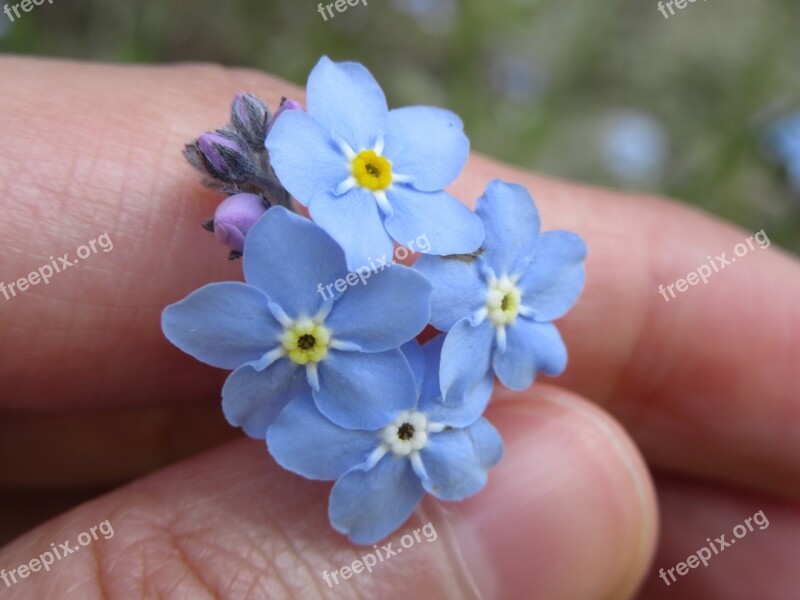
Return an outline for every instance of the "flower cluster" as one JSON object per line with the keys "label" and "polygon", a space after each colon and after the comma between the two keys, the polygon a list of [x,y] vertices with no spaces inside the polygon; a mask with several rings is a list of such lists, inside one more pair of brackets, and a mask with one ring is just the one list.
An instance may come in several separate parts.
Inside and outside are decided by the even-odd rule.
{"label": "flower cluster", "polygon": [[[571,309],[583,287],[586,247],[577,235],[564,231],[540,232],[539,214],[525,187],[493,180],[472,212],[443,190],[462,171],[470,147],[459,118],[447,111],[423,106],[388,110],[383,92],[364,66],[322,58],[309,77],[307,112],[294,105],[276,120],[249,95],[234,101],[233,127],[256,155],[256,139],[268,150],[268,165],[279,185],[310,211],[310,220],[291,210],[292,202],[266,202],[264,214],[236,230],[240,238],[245,282],[209,283],[163,311],[162,328],[167,338],[182,350],[211,365],[232,371],[221,392],[225,417],[253,438],[266,439],[269,452],[282,467],[310,479],[334,481],[328,510],[332,526],[356,543],[374,544],[402,525],[427,493],[446,502],[467,498],[485,487],[488,469],[500,460],[504,447],[498,431],[483,417],[497,376],[504,385],[521,391],[531,385],[538,372],[556,376],[566,367],[566,348],[553,322]],[[373,259],[392,252],[393,244],[425,235],[431,242],[413,268],[395,264],[327,297],[317,293],[321,286],[366,270]],[[245,170],[226,150],[229,137],[218,132],[225,141],[213,140],[205,173],[232,181]],[[429,323],[442,332],[422,346],[416,339]],[[217,209],[219,214],[236,195],[259,194],[240,188]]]}

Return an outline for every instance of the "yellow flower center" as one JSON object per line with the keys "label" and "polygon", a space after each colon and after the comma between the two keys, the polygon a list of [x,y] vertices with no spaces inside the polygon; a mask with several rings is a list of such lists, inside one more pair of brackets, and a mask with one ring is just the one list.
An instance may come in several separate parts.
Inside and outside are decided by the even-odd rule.
{"label": "yellow flower center", "polygon": [[391,163],[384,157],[377,154],[372,150],[363,150],[352,160],[352,172],[353,176],[359,185],[371,191],[381,191],[386,189],[392,184],[392,176]]}
{"label": "yellow flower center", "polygon": [[326,357],[331,339],[330,331],[324,326],[306,318],[296,321],[286,328],[282,340],[283,347],[287,352],[289,359],[300,365],[304,365],[310,362],[319,362]]}
{"label": "yellow flower center", "polygon": [[502,278],[491,284],[490,283],[486,306],[489,318],[495,326],[500,326],[513,323],[519,313],[521,298],[521,293],[507,276]]}

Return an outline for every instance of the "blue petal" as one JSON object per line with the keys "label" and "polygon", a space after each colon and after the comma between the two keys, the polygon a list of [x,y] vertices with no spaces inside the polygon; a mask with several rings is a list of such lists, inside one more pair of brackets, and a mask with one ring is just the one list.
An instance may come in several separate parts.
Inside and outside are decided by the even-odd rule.
{"label": "blue petal", "polygon": [[363,463],[380,444],[380,432],[348,430],[335,425],[318,411],[310,394],[304,394],[290,403],[270,427],[267,433],[267,443],[270,453],[282,467],[310,479],[325,480],[335,480],[350,469]]}
{"label": "blue petal", "polygon": [[478,216],[467,207],[444,191],[430,192],[421,192],[408,185],[398,183],[387,190],[387,197],[393,209],[393,214],[385,219],[386,230],[400,245],[407,245],[412,241],[424,236],[427,240],[429,248],[426,253],[437,255],[462,254],[473,252],[479,248],[484,238],[484,228]]}
{"label": "blue petal", "polygon": [[420,404],[428,401],[437,400],[441,400],[442,395],[439,381],[441,358],[441,351],[446,335],[440,334],[425,343],[421,347],[424,360],[424,376],[420,396]]}
{"label": "blue petal", "polygon": [[434,286],[431,302],[431,323],[438,329],[446,332],[459,320],[470,315],[483,306],[486,300],[487,288],[485,283],[480,277],[473,258],[461,257],[443,257],[424,255],[413,265],[415,269],[427,276]]}
{"label": "blue petal", "polygon": [[272,207],[250,230],[245,240],[244,260],[243,269],[247,282],[261,289],[291,317],[315,316],[324,299],[320,288],[347,273],[343,253],[335,241],[320,228],[307,219],[280,207]]}
{"label": "blue petal", "polygon": [[494,371],[501,382],[507,387],[520,391],[527,389],[532,383],[537,372],[541,371],[550,376],[559,375],[567,366],[567,350],[556,327],[551,323],[537,323],[525,318],[518,317],[513,326],[506,326],[507,344],[505,352],[495,351],[493,358]]}
{"label": "blue petal", "polygon": [[377,353],[343,352],[332,349],[318,367],[320,384],[320,390],[313,393],[318,409],[335,423],[345,428],[374,430],[388,425],[400,412],[413,408],[417,402],[413,374],[400,349]]}
{"label": "blue petal", "polygon": [[489,402],[494,388],[494,375],[490,372],[469,388],[462,398],[462,402],[458,404],[446,404],[442,402],[441,396],[437,399],[430,398],[424,402],[420,402],[419,409],[426,413],[431,422],[440,423],[453,427],[466,427],[473,423],[484,413]]}
{"label": "blue petal", "polygon": [[534,310],[533,319],[542,323],[562,317],[574,305],[584,286],[585,276],[584,260],[587,250],[585,243],[578,235],[565,231],[550,231],[542,233],[539,237],[533,261],[529,265],[527,270],[517,284],[522,294],[522,304]]}
{"label": "blue petal", "polygon": [[474,445],[479,462],[484,469],[488,469],[496,464],[501,460],[504,450],[504,445],[500,434],[490,422],[484,418],[480,418],[465,430],[469,435]]}
{"label": "blue petal", "polygon": [[271,349],[277,346],[277,338],[284,330],[268,310],[269,299],[259,290],[252,286],[238,282],[211,283],[198,289],[182,300],[165,308],[162,314],[162,329],[167,339],[179,348],[199,360],[216,367],[234,369],[248,362],[258,360]]}
{"label": "blue petal", "polygon": [[373,148],[378,136],[385,133],[388,115],[388,110],[384,93],[369,71],[362,64],[351,62],[334,63],[325,55],[320,60],[309,75],[307,86],[307,103],[308,113],[316,119],[334,135],[348,143],[354,151]]}
{"label": "blue petal", "polygon": [[424,490],[418,478],[407,459],[400,459],[391,454],[387,454],[371,469],[367,471],[357,467],[342,476],[333,487],[330,498],[329,509],[329,516],[332,526],[341,533],[348,535],[351,541],[358,544],[374,544],[389,535],[404,523],[412,513],[424,495]]}
{"label": "blue petal", "polygon": [[452,402],[455,395],[451,397],[451,403],[445,404],[442,400],[439,377],[441,352],[446,336],[440,335],[425,344],[423,348],[426,365],[425,377],[417,409],[426,413],[430,421],[444,424],[454,427],[465,427],[473,423],[482,415],[491,396],[494,381],[492,373],[488,372],[478,383],[469,388],[469,392],[464,395],[460,402]]}
{"label": "blue petal", "polygon": [[416,339],[412,339],[400,348],[403,354],[408,362],[414,376],[417,398],[420,395],[426,371],[426,363],[425,354],[422,348]]}
{"label": "blue petal", "polygon": [[491,367],[491,354],[494,343],[495,329],[487,319],[477,326],[472,326],[468,319],[463,319],[454,325],[447,334],[442,348],[440,374],[440,386],[445,405],[458,406],[467,403],[483,406],[488,403],[491,392],[484,383]]}
{"label": "blue petal", "polygon": [[[355,285],[348,288],[334,304],[332,311],[325,321],[325,325],[330,328],[334,338],[357,344],[363,352],[378,352],[397,348],[418,334],[426,326],[430,313],[431,284],[425,277],[409,268],[397,265],[362,280],[351,273]],[[368,276],[370,272],[365,269],[359,272]]]}
{"label": "blue petal", "polygon": [[257,370],[251,365],[244,365],[233,372],[225,382],[222,392],[222,407],[226,418],[231,425],[240,426],[251,438],[264,439],[268,428],[275,420],[283,409],[291,400],[309,389],[305,376],[305,372],[294,363],[286,359],[279,359],[263,370]]}
{"label": "blue petal", "polygon": [[370,261],[377,265],[381,259],[387,263],[392,260],[393,252],[392,241],[385,229],[377,204],[373,196],[362,188],[356,187],[341,196],[337,196],[331,192],[322,192],[313,198],[309,207],[309,212],[313,220],[333,238],[341,247],[346,255],[348,269],[353,272],[364,267],[370,267]]}
{"label": "blue petal", "polygon": [[483,244],[485,261],[494,269],[497,276],[509,275],[519,255],[532,249],[541,225],[538,211],[527,189],[521,185],[508,183],[498,180],[492,180],[481,198],[477,201],[476,210],[486,229],[486,238]]}
{"label": "blue petal", "polygon": [[425,490],[441,500],[461,500],[475,494],[483,488],[487,480],[487,474],[470,435],[463,429],[450,429],[430,436],[427,444],[420,452],[420,457],[427,476],[421,480]]}
{"label": "blue petal", "polygon": [[275,122],[266,141],[266,147],[270,155],[270,162],[283,186],[303,205],[308,205],[315,194],[325,190],[333,190],[351,175],[349,162],[343,153],[332,141],[329,133],[307,113],[300,111],[285,111]]}
{"label": "blue petal", "polygon": [[462,170],[468,158],[470,143],[463,131],[463,124],[457,115],[444,109],[420,106],[414,106],[389,111],[383,155],[392,162],[392,172],[413,177],[413,186],[422,191],[434,191],[441,190],[455,180]]}

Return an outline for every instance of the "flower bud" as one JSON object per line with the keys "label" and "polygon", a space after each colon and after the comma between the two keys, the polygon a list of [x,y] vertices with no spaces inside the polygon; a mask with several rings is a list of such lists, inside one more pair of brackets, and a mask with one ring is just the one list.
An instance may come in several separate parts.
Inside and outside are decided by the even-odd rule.
{"label": "flower bud", "polygon": [[266,130],[270,115],[267,105],[254,95],[247,93],[238,93],[234,99],[231,108],[231,120],[234,130],[255,150],[262,150],[266,134]]}
{"label": "flower bud", "polygon": [[227,183],[237,183],[245,181],[252,176],[253,168],[249,152],[243,148],[240,140],[231,133],[219,130],[215,132],[205,133],[198,138],[196,145],[202,159],[206,171],[214,178]]}
{"label": "flower bud", "polygon": [[303,111],[304,109],[302,105],[298,101],[284,97],[281,102],[280,106],[272,118],[267,129],[267,136],[273,125],[279,116],[284,112],[292,110],[298,110]]}
{"label": "flower bud", "polygon": [[261,217],[266,212],[267,207],[263,198],[257,194],[239,193],[229,197],[220,204],[215,213],[213,224],[213,232],[218,241],[228,246],[234,253],[241,253],[243,249],[245,236],[250,229]]}

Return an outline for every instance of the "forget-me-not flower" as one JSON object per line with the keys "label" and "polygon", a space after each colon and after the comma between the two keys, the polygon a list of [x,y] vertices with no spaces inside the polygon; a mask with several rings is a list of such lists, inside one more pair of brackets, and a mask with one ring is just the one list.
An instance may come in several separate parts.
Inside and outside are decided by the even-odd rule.
{"label": "forget-me-not flower", "polygon": [[324,56],[310,73],[307,86],[307,112],[289,111],[275,121],[266,141],[273,167],[283,186],[302,204],[308,207],[312,218],[344,248],[349,268],[354,271],[368,263],[369,259],[392,255],[394,240],[402,245],[424,234],[430,241],[429,253],[437,255],[472,252],[478,248],[485,235],[480,220],[465,206],[442,190],[460,174],[468,157],[469,143],[459,118],[452,112],[437,108],[418,106],[389,110],[384,93],[367,69],[361,64],[350,62],[335,63]]}
{"label": "forget-me-not flower", "polygon": [[[361,545],[375,543],[399,527],[411,514],[426,492],[444,500],[460,500],[479,492],[487,482],[487,470],[499,461],[503,452],[502,440],[494,427],[481,416],[482,405],[466,402],[454,407],[442,404],[439,388],[439,362],[443,335],[421,347],[413,340],[402,347],[415,375],[416,387],[403,406],[378,426],[350,429],[339,427],[319,413],[311,397],[305,394],[290,402],[267,432],[267,448],[283,467],[310,479],[337,481],[330,494],[329,515],[333,527]],[[383,391],[376,388],[363,401],[376,401]]]}
{"label": "forget-me-not flower", "polygon": [[246,282],[225,282],[206,285],[163,311],[162,328],[167,338],[179,348],[207,364],[233,370],[223,388],[223,410],[230,423],[241,427],[252,437],[265,438],[267,429],[285,406],[297,396],[310,397],[325,416],[344,427],[379,427],[405,407],[414,390],[414,377],[400,346],[418,334],[426,325],[430,310],[431,285],[422,275],[399,265],[373,275],[366,285],[349,287],[344,293],[323,299],[316,288],[348,274],[343,253],[335,241],[314,223],[281,207],[273,207],[251,228],[246,238],[243,268]]}
{"label": "forget-me-not flower", "polygon": [[574,305],[584,285],[586,245],[577,234],[560,230],[541,232],[539,214],[528,191],[523,186],[493,180],[477,203],[476,210],[486,229],[486,238],[477,256],[434,257],[422,256],[415,266],[433,282],[431,322],[438,329],[448,332],[442,352],[441,384],[444,400],[447,404],[462,402],[465,395],[479,395],[488,403],[493,372],[506,387],[521,391],[530,386],[538,371],[554,376],[566,369],[567,351],[559,333],[552,321],[561,317]]}

